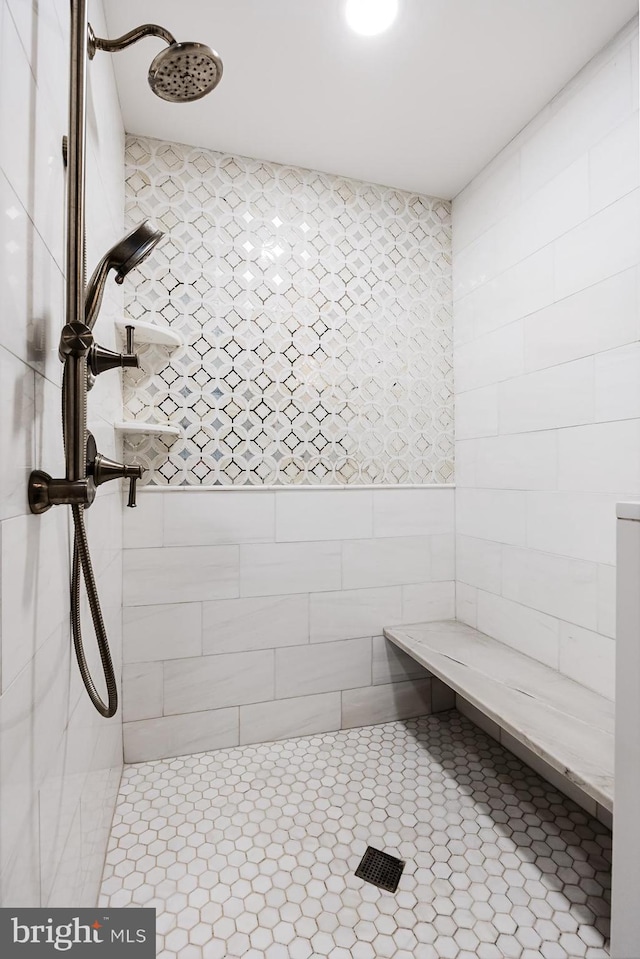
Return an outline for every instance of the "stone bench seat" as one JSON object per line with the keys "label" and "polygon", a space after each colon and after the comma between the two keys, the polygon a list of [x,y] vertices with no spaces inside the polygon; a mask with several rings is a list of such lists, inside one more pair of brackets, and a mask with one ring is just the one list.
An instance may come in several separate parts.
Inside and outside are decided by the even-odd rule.
{"label": "stone bench seat", "polygon": [[607,810],[613,810],[614,748],[614,703],[553,669],[470,627],[456,621],[439,621],[383,629],[385,637],[419,663],[458,694]]}

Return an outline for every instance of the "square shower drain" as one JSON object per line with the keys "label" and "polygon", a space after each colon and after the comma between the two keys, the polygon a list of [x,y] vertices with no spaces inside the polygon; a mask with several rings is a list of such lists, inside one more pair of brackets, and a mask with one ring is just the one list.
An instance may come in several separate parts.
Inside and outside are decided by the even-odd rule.
{"label": "square shower drain", "polygon": [[405,862],[372,847],[368,847],[355,873],[356,876],[387,891],[395,892],[405,866]]}

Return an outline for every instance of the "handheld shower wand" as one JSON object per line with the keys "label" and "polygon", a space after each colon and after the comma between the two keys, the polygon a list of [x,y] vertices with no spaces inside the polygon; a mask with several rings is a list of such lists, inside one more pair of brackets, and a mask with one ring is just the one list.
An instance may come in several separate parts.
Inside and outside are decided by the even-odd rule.
{"label": "handheld shower wand", "polygon": [[128,273],[142,262],[151,252],[165,234],[152,228],[147,220],[140,224],[107,252],[96,267],[86,287],[85,294],[85,324],[89,329],[93,329],[101,305],[109,270],[116,270],[115,282],[121,285]]}

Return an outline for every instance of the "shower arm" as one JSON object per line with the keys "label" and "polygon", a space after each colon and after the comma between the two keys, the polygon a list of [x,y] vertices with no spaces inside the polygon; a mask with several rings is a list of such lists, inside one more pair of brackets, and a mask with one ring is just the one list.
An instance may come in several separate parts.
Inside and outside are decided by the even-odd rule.
{"label": "shower arm", "polygon": [[115,39],[109,39],[97,37],[89,23],[88,28],[88,57],[93,59],[97,50],[101,50],[112,53],[118,52],[148,36],[158,37],[166,41],[167,45],[174,45],[176,41],[172,34],[164,28],[156,24],[144,24]]}

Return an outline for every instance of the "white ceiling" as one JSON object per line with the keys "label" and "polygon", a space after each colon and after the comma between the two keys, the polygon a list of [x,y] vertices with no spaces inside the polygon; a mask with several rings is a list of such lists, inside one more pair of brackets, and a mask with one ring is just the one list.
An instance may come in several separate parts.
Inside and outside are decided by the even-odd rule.
{"label": "white ceiling", "polygon": [[162,42],[151,38],[113,56],[126,131],[334,173],[451,199],[517,133],[638,10],[638,0],[400,0],[400,15],[391,30],[377,37],[358,37],[345,25],[343,0],[117,0],[104,0],[111,38],[145,21],[161,23],[180,40],[196,40],[211,45],[224,59],[224,76],[218,88],[202,101],[181,105],[166,103],[153,96],[146,82],[147,68]]}

